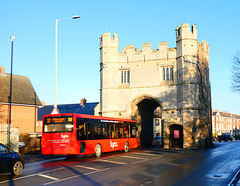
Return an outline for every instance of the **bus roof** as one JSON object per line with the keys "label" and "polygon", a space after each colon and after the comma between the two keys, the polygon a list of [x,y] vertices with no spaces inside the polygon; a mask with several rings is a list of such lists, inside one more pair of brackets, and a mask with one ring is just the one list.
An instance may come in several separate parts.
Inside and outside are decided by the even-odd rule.
{"label": "bus roof", "polygon": [[127,122],[132,122],[136,123],[136,121],[130,119],[122,118],[107,117],[103,116],[87,115],[83,114],[69,113],[65,113],[61,114],[54,114],[44,115],[44,117],[50,117],[65,116],[65,115],[69,116],[73,116],[81,118],[93,119],[104,120],[120,121]]}

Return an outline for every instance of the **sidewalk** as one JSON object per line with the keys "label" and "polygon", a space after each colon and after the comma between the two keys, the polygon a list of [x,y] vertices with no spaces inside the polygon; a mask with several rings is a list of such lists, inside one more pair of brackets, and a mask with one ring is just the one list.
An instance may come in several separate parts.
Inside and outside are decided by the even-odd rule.
{"label": "sidewalk", "polygon": [[40,153],[37,154],[23,155],[24,161],[25,163],[29,162],[33,162],[38,161],[47,160],[57,158],[63,157],[63,156],[47,155],[43,155]]}

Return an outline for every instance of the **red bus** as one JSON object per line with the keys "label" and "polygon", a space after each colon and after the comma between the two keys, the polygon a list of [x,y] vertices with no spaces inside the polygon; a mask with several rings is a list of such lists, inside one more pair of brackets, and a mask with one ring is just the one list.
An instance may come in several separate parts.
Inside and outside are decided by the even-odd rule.
{"label": "red bus", "polygon": [[123,150],[127,153],[129,149],[138,148],[138,143],[136,121],[130,120],[131,119],[115,118],[98,116],[78,114],[74,114],[63,114],[45,115],[43,118],[43,126],[41,144],[41,148],[42,154],[47,155],[82,155],[93,154],[98,157],[105,152],[118,151]]}

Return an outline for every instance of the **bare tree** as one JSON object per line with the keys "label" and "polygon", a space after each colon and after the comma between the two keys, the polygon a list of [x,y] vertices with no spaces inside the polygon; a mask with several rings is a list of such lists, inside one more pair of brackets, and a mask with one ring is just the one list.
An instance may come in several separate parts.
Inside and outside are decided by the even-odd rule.
{"label": "bare tree", "polygon": [[232,87],[231,85],[232,90],[240,94],[240,53],[239,51],[237,52],[233,55],[232,74]]}

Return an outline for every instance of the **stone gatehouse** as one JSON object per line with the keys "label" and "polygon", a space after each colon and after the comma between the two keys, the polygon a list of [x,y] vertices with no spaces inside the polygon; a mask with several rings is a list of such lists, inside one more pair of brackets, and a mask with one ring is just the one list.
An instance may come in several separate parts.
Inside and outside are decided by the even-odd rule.
{"label": "stone gatehouse", "polygon": [[[127,46],[119,53],[119,38],[117,34],[113,34],[113,39],[109,33],[104,33],[100,38],[100,97],[99,114],[105,116],[129,118],[137,121],[138,125],[138,135],[141,146],[149,146],[154,136],[161,135],[164,140],[164,148],[174,148],[203,147],[211,144],[211,95],[209,79],[209,46],[204,40],[200,44],[197,39],[197,30],[196,25],[182,24],[181,27],[177,27],[175,31],[176,37],[176,48],[168,48],[168,42],[159,42],[159,49],[151,49],[151,43],[144,43],[141,50],[132,45]],[[156,123],[160,131],[155,133],[156,127]]]}

